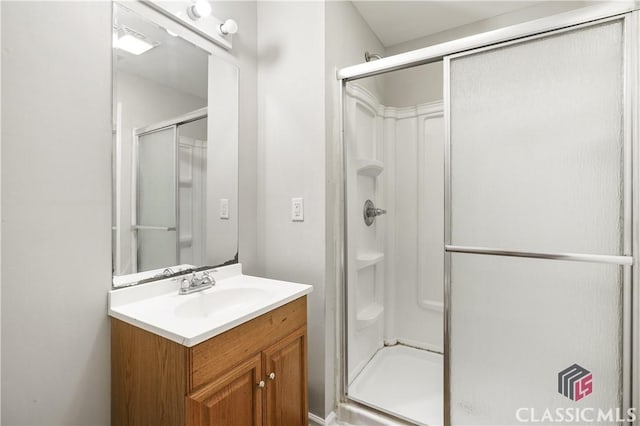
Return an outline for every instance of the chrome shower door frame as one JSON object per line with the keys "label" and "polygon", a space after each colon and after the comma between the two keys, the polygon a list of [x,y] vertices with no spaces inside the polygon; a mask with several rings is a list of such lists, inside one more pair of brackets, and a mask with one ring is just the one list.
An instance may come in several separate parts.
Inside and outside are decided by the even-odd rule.
{"label": "chrome shower door frame", "polygon": [[342,238],[341,251],[338,255],[341,272],[337,292],[336,324],[338,340],[339,378],[336,383],[340,412],[346,407],[363,407],[379,413],[376,409],[351,400],[348,395],[347,362],[348,351],[347,326],[348,307],[347,298],[347,242],[348,236],[346,202],[346,150],[344,128],[346,119],[345,114],[346,84],[351,81],[444,60],[445,180],[445,232],[443,243],[445,268],[444,285],[444,407],[445,425],[450,425],[450,358],[450,284],[451,252],[466,249],[451,246],[451,201],[450,158],[449,59],[454,55],[463,55],[476,51],[521,42],[525,38],[530,39],[615,19],[624,19],[625,65],[624,109],[624,256],[583,256],[576,258],[570,253],[536,253],[508,252],[502,254],[516,256],[529,255],[559,259],[596,262],[609,261],[624,265],[623,292],[623,353],[622,402],[623,408],[640,407],[640,292],[638,288],[640,277],[638,266],[640,247],[640,129],[638,117],[640,111],[638,54],[640,29],[640,4],[634,1],[593,6],[436,45],[366,63],[340,69],[336,74],[340,87],[339,112],[339,145],[342,185],[336,201],[342,205],[339,227]]}

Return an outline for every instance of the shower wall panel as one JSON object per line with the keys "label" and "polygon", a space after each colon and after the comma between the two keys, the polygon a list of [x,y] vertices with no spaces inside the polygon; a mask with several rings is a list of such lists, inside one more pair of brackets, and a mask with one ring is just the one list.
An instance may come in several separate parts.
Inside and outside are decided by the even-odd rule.
{"label": "shower wall panel", "polygon": [[395,173],[394,184],[387,191],[393,201],[394,218],[389,224],[390,263],[394,264],[394,276],[387,282],[393,282],[393,325],[385,337],[389,343],[397,342],[438,352],[443,352],[443,292],[443,271],[444,201],[443,190],[444,166],[443,155],[444,133],[442,102],[434,102],[412,107],[399,109],[387,108],[386,115],[395,117],[395,140],[385,140],[389,150],[394,152],[393,159]]}
{"label": "shower wall panel", "polygon": [[[376,97],[361,86],[349,84],[347,89],[345,131],[345,145],[347,200],[348,302],[348,366],[350,383],[382,345],[404,344],[442,353],[442,313],[444,210],[443,189],[443,155],[444,133],[441,101],[403,108],[384,107]],[[363,221],[363,205],[367,199],[388,212],[376,218],[375,223],[368,227]]]}
{"label": "shower wall panel", "polygon": [[348,382],[352,381],[383,344],[385,305],[384,295],[385,257],[383,250],[385,235],[385,217],[378,217],[373,224],[367,225],[364,220],[363,208],[366,201],[370,200],[378,206],[385,204],[383,183],[386,175],[382,137],[383,121],[381,113],[383,109],[377,100],[366,91],[355,88],[349,92],[346,105],[348,118],[345,123],[345,149],[347,197],[346,203],[347,213],[347,223],[348,319]]}
{"label": "shower wall panel", "polygon": [[180,136],[179,149],[179,196],[180,210],[179,225],[180,233],[179,237],[180,257],[180,262],[195,265],[205,265],[205,223],[206,181],[206,141],[200,140],[186,136]]}

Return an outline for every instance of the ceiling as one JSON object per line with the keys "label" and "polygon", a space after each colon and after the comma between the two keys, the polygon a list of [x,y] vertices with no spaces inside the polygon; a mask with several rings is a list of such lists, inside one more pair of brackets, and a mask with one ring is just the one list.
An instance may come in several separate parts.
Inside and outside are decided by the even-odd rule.
{"label": "ceiling", "polygon": [[384,46],[389,47],[400,43],[434,34],[439,32],[535,5],[540,1],[394,1],[356,1],[353,4]]}
{"label": "ceiling", "polygon": [[117,25],[123,25],[143,34],[152,40],[161,43],[156,47],[138,56],[116,49],[117,61],[117,70],[137,75],[165,86],[206,99],[208,84],[208,53],[179,37],[172,36],[163,28],[146,20],[119,4],[115,16]]}

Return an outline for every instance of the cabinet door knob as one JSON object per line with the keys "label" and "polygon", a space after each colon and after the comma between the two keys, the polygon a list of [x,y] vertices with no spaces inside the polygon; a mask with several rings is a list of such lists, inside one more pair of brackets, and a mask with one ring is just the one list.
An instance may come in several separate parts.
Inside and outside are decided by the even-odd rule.
{"label": "cabinet door knob", "polygon": [[270,373],[268,377],[269,377],[270,380],[274,380],[276,376],[274,372]]}
{"label": "cabinet door knob", "polygon": [[257,386],[261,388],[264,388],[265,387],[265,383],[262,379],[258,384]]}

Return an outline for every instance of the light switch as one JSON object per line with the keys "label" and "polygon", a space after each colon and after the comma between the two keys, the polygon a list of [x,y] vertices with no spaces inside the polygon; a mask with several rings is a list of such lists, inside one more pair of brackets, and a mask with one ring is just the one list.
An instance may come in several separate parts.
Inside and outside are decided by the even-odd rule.
{"label": "light switch", "polygon": [[304,209],[303,198],[291,198],[291,221],[304,221]]}
{"label": "light switch", "polygon": [[223,198],[224,199],[220,199],[220,219],[229,219],[229,199]]}

